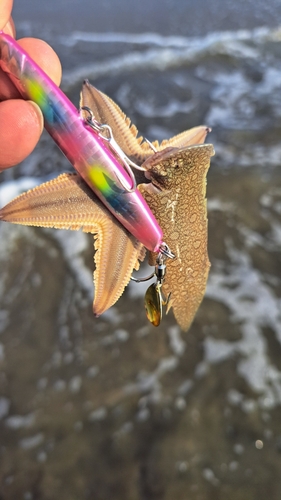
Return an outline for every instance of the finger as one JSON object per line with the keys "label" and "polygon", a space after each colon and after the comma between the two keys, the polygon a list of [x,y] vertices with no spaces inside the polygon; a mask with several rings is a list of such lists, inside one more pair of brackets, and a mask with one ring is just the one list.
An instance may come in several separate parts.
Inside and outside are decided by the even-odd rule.
{"label": "finger", "polygon": [[0,29],[3,29],[8,22],[10,18],[12,10],[13,2],[13,0],[1,0],[0,5]]}
{"label": "finger", "polygon": [[10,100],[0,103],[0,149],[1,153],[0,160],[0,169],[4,169],[17,164],[28,156],[32,151],[36,145],[39,139],[43,129],[43,116],[38,106],[34,103],[30,101],[16,100]]}
{"label": "finger", "polygon": [[16,31],[14,23],[12,18],[9,19],[9,20],[3,28],[3,31],[7,34],[11,35],[14,39],[16,35]]}
{"label": "finger", "polygon": [[43,40],[31,38],[24,38],[17,41],[21,46],[31,57],[50,78],[58,85],[59,85],[61,81],[62,71],[60,60],[54,50],[45,42]]}
{"label": "finger", "polygon": [[[58,86],[60,84],[62,71],[60,61],[57,55],[49,45],[42,40],[30,38],[26,38],[19,40],[19,44],[50,77]],[[19,98],[19,94],[7,76],[0,69],[0,100]]]}
{"label": "finger", "polygon": [[0,101],[6,100],[9,99],[17,99],[21,97],[20,93],[19,92],[12,83],[10,79],[7,74],[0,69]]}

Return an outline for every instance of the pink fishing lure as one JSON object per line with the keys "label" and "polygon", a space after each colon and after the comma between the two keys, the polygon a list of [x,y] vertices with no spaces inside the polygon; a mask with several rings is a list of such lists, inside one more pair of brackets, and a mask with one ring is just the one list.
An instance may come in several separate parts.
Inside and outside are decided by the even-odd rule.
{"label": "pink fishing lure", "polygon": [[144,199],[137,189],[130,192],[132,181],[130,177],[100,136],[89,125],[81,116],[79,112],[65,95],[40,68],[12,37],[0,31],[0,67],[8,76],[23,97],[36,102],[41,109],[44,116],[45,128],[73,166],[104,204],[128,231],[134,236],[150,251],[160,251],[163,245],[163,237],[162,230]]}

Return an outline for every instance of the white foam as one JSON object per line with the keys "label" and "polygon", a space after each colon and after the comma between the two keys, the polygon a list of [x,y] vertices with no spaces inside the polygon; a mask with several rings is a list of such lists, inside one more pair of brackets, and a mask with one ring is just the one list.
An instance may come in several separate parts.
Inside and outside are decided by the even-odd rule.
{"label": "white foam", "polygon": [[173,116],[178,113],[188,113],[195,109],[196,104],[194,101],[184,102],[177,101],[176,99],[171,99],[165,106],[157,107],[147,100],[137,99],[135,104],[135,108],[139,113],[141,115],[147,118],[158,117],[163,118],[167,118]]}
{"label": "white foam", "polygon": [[[60,230],[52,229],[52,235],[58,242],[63,252],[65,259],[72,271],[78,284],[87,294],[90,301],[92,301],[94,292],[93,279],[93,272],[85,265],[85,261],[83,255],[88,248],[89,244],[89,240],[87,235],[81,231],[74,231]],[[94,245],[93,250],[94,252]]]}
{"label": "white foam", "polygon": [[229,242],[228,247],[228,253],[232,263],[227,269],[227,273],[222,272],[225,264],[221,263],[221,270],[215,270],[211,273],[207,289],[206,296],[225,305],[229,312],[229,316],[232,322],[240,325],[241,339],[233,342],[225,340],[218,340],[208,337],[205,341],[205,361],[210,364],[217,363],[239,354],[237,368],[239,373],[246,381],[250,388],[261,395],[259,400],[262,407],[265,401],[270,401],[271,407],[281,403],[281,373],[276,367],[272,365],[267,353],[267,346],[262,331],[266,327],[270,327],[275,334],[277,340],[281,343],[281,318],[280,311],[281,301],[264,282],[263,277],[257,269],[253,268],[250,257],[244,252],[236,249]]}
{"label": "white foam", "polygon": [[228,42],[238,41],[267,40],[280,40],[280,29],[276,29],[272,30],[266,27],[259,27],[252,30],[222,31],[209,33],[205,36],[201,37],[165,36],[151,32],[141,33],[113,32],[99,33],[75,31],[68,35],[60,37],[60,42],[66,46],[71,48],[80,42],[88,42],[92,44],[109,43],[114,44],[119,43],[137,45],[146,45],[164,47],[184,48],[188,46],[198,46],[215,44],[219,42],[225,45]]}
{"label": "white foam", "polygon": [[35,187],[43,181],[39,178],[28,177],[24,177],[16,180],[5,182],[0,185],[0,206],[2,207],[8,203],[14,198],[24,192]]}
{"label": "white foam", "polygon": [[280,42],[280,29],[273,30],[262,27],[251,30],[245,30],[218,32],[208,34],[204,37],[167,37],[152,33],[133,34],[129,33],[109,33],[97,34],[82,32],[75,32],[66,37],[60,38],[63,44],[71,48],[76,44],[81,41],[93,44],[98,43],[123,43],[134,46],[141,45],[150,47],[143,50],[132,50],[107,60],[84,65],[64,73],[63,78],[63,87],[68,88],[78,84],[86,78],[94,80],[100,77],[114,73],[121,73],[125,71],[133,71],[143,69],[157,69],[166,70],[173,67],[178,67],[184,64],[195,62],[205,56],[226,55],[236,58],[261,59],[261,53],[259,45],[269,41]]}
{"label": "white foam", "polygon": [[178,358],[175,356],[171,356],[166,358],[162,358],[159,362],[155,370],[149,373],[143,372],[138,374],[137,379],[135,383],[131,383],[124,387],[124,392],[129,395],[136,393],[149,393],[149,395],[142,399],[145,407],[148,401],[159,401],[161,398],[161,379],[165,374],[173,371],[177,368],[178,364]]}

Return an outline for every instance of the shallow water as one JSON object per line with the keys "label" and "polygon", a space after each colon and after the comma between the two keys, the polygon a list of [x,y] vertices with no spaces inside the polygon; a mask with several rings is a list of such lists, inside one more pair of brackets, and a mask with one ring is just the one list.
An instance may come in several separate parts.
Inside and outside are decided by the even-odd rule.
{"label": "shallow water", "polygon": [[[176,498],[194,500],[244,500],[279,499],[281,490],[281,433],[280,420],[281,386],[281,263],[280,254],[281,232],[280,121],[281,112],[280,85],[281,32],[276,28],[257,29],[261,7],[258,3],[256,16],[243,18],[240,25],[248,31],[238,31],[234,15],[226,33],[219,24],[205,34],[199,28],[189,36],[183,27],[165,33],[160,20],[153,33],[111,26],[102,37],[93,36],[87,25],[59,33],[55,24],[44,32],[58,50],[65,66],[63,87],[77,105],[81,80],[86,77],[116,100],[145,136],[152,140],[168,137],[202,122],[214,127],[209,139],[217,148],[208,178],[209,252],[212,265],[206,296],[189,332],[184,335],[176,325],[170,312],[157,330],[146,322],[143,304],[143,289],[132,283],[115,307],[96,320],[91,313],[93,238],[81,233],[27,228],[5,224],[0,224],[0,454],[0,497],[6,500],[19,499],[171,500]],[[18,193],[71,167],[45,134],[37,150],[21,165],[1,176],[0,197],[1,206]],[[35,33],[39,28],[32,18],[29,25],[19,7],[21,34]],[[229,7],[226,1],[225,19],[229,19]]]}

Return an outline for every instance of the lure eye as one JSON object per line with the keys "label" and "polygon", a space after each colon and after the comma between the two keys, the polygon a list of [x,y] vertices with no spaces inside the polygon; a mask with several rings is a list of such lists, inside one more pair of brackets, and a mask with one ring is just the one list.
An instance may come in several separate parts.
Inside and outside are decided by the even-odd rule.
{"label": "lure eye", "polygon": [[145,305],[146,315],[149,321],[155,326],[159,326],[162,318],[162,305],[163,301],[158,283],[152,283],[147,290],[145,296]]}

